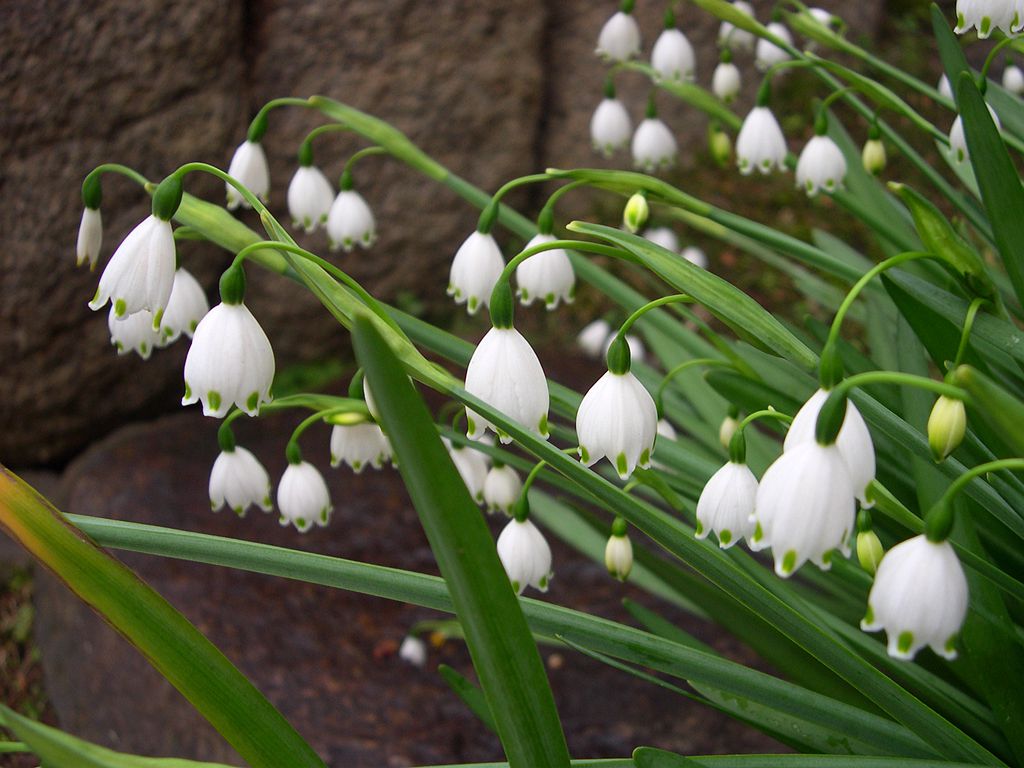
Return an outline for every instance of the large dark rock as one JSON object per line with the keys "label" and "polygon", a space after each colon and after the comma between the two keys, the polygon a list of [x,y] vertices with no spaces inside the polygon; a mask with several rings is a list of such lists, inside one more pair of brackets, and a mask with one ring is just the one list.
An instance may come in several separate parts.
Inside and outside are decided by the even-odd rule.
{"label": "large dark rock", "polygon": [[[317,586],[156,557],[116,553],[205,633],[262,690],[331,766],[399,766],[496,760],[502,755],[496,738],[475,720],[435,673],[437,663],[446,663],[469,675],[472,668],[461,642],[451,641],[430,653],[426,668],[414,669],[398,658],[395,651],[410,626],[419,620],[442,617],[425,610]],[[346,470],[324,470],[336,508],[330,526],[304,535],[279,527],[276,516],[251,511],[246,519],[210,512],[206,496],[207,472],[216,454],[215,424],[191,413],[120,431],[79,458],[66,473],[64,489],[68,511],[237,537],[412,570],[436,572],[432,555],[397,474],[392,469],[355,475]],[[37,628],[50,696],[62,726],[75,734],[121,750],[237,762],[229,747],[124,640],[52,578],[40,579]],[[541,648],[574,757],[625,757],[636,745],[649,744],[686,753],[774,751],[779,746],[718,713],[560,647]],[[546,599],[619,620],[626,619],[619,600],[627,595],[661,611],[651,598],[608,577],[603,568],[555,542],[556,577]],[[276,481],[284,467],[283,448],[295,420],[279,417],[259,424],[242,424],[237,438],[262,459]],[[694,619],[668,609],[666,615],[725,652],[736,654],[735,644]],[[304,454],[322,468],[326,467],[327,428],[315,427],[303,439]]]}

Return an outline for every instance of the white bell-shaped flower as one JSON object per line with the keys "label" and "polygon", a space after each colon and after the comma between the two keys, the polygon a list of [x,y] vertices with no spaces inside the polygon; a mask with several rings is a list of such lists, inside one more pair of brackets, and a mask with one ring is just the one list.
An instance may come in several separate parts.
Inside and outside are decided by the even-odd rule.
{"label": "white bell-shaped flower", "polygon": [[638,25],[632,14],[620,10],[605,22],[600,32],[596,50],[596,54],[607,61],[626,61],[639,55],[641,51],[641,37]]}
{"label": "white bell-shaped flower", "polygon": [[674,253],[678,253],[680,248],[680,243],[677,235],[672,229],[662,226],[649,228],[643,233],[643,237],[649,241],[665,249]]}
{"label": "white bell-shaped flower", "polygon": [[1009,36],[1014,30],[1014,25],[1019,24],[1016,3],[1011,0],[957,0],[956,8],[957,24],[954,31],[958,34],[963,34],[972,28],[976,28],[979,38],[987,38],[995,29],[1000,29]]}
{"label": "white bell-shaped flower", "polygon": [[812,7],[808,9],[808,13],[819,23],[825,26],[831,26],[835,17],[830,11],[817,7]]}
{"label": "white bell-shaped flower", "polygon": [[531,586],[542,592],[546,592],[553,576],[551,550],[543,535],[529,519],[522,521],[511,519],[501,533],[497,541],[497,549],[499,557],[517,594],[521,594],[527,586]]}
{"label": "white bell-shaped flower", "polygon": [[[718,37],[719,47],[729,48],[733,50],[753,50],[756,37],[750,32],[736,27],[731,22],[722,22]],[[755,17],[754,9],[749,3],[742,0],[734,0],[733,7],[751,18]]]}
{"label": "white bell-shaped flower", "polygon": [[378,469],[391,459],[392,453],[390,442],[377,423],[366,421],[354,424],[337,424],[333,426],[330,441],[330,462],[332,467],[337,467],[344,462],[356,473],[361,473],[368,465]]}
{"label": "white bell-shaped flower", "polygon": [[842,152],[833,140],[824,134],[812,137],[800,155],[796,170],[796,186],[803,188],[809,197],[813,197],[821,190],[831,194],[842,188],[847,170],[846,160]]}
{"label": "white bell-shaped flower", "polygon": [[580,460],[589,467],[605,456],[623,479],[629,478],[637,466],[649,468],[657,432],[657,410],[653,399],[641,382],[630,372],[618,374],[609,371],[593,385],[584,397],[577,412],[576,423]]}
{"label": "white bell-shaped flower", "polygon": [[399,648],[398,655],[402,660],[416,667],[423,667],[427,659],[427,647],[423,640],[413,635],[408,635],[403,640]]}
{"label": "white bell-shaped flower", "polygon": [[[563,249],[554,249],[535,254],[518,265],[516,269],[517,295],[523,305],[529,305],[536,299],[542,299],[549,310],[556,308],[561,300],[568,304],[573,302],[575,285],[575,275],[567,252]],[[556,239],[552,234],[537,234],[527,244],[524,250]]]}
{"label": "white bell-shaped flower", "polygon": [[205,292],[199,282],[187,270],[179,267],[175,273],[171,294],[160,324],[160,334],[159,346],[165,347],[177,340],[183,333],[191,338],[203,317],[210,311]]}
{"label": "white bell-shaped flower", "polygon": [[614,152],[628,145],[633,132],[632,121],[626,108],[619,99],[605,96],[595,110],[590,122],[590,132],[592,144],[595,150],[606,157],[610,157]]}
{"label": "white bell-shaped flower", "polygon": [[[791,59],[790,54],[765,38],[759,38],[756,45],[755,58],[755,64],[759,70],[764,71],[775,65]],[[768,31],[777,38],[789,45],[793,44],[792,36],[787,28],[779,22],[771,22],[766,27]]]}
{"label": "white bell-shaped flower", "polygon": [[[544,371],[536,354],[524,337],[516,329],[493,327],[482,339],[473,354],[467,368],[465,384],[466,391],[487,403],[530,430],[546,438],[548,434],[547,424],[549,393]],[[469,439],[479,439],[487,428],[496,433],[504,444],[511,442],[511,438],[484,417],[467,408],[468,435]]]}
{"label": "white bell-shaped flower", "polygon": [[755,528],[753,518],[758,486],[757,479],[745,463],[730,461],[720,468],[708,481],[701,493],[696,508],[697,528],[696,535],[697,539],[705,539],[711,531],[716,534],[721,548],[729,548],[741,539],[751,540]]}
{"label": "white bell-shaped flower", "polygon": [[200,322],[194,333],[192,344],[187,355],[184,369],[185,391],[182,406],[202,401],[204,415],[222,418],[233,404],[251,416],[258,414],[259,406],[271,400],[271,390],[275,369],[274,354],[269,340],[256,319],[243,303],[235,304],[221,303],[212,309]]}
{"label": "white bell-shaped flower", "polygon": [[747,541],[754,551],[772,547],[776,573],[782,577],[790,577],[808,559],[823,569],[829,569],[833,550],[839,548],[845,557],[850,553],[849,538],[855,522],[856,500],[847,465],[837,445],[824,446],[812,439],[785,451],[766,471],[757,490],[754,513],[755,530]]}
{"label": "white bell-shaped flower", "polygon": [[681,256],[689,262],[703,269],[708,269],[708,260],[707,256],[703,250],[696,246],[686,246],[681,253]]}
{"label": "white bell-shaped flower", "polygon": [[670,168],[675,164],[678,151],[678,146],[675,138],[668,126],[657,117],[647,117],[638,126],[633,136],[631,148],[634,166],[647,172]]}
{"label": "white bell-shaped flower", "polygon": [[895,546],[885,554],[878,568],[868,599],[867,614],[860,624],[864,631],[886,630],[889,656],[909,661],[926,644],[938,654],[951,660],[956,658],[956,637],[965,619],[969,596],[967,580],[956,553],[948,541],[934,542],[921,534]]}
{"label": "white bell-shaped flower", "polygon": [[[846,464],[856,497],[864,508],[872,506],[867,497],[867,487],[875,479],[876,461],[872,438],[865,421],[854,403],[848,399],[844,420],[836,441],[836,445]],[[784,443],[784,450],[789,451],[801,444],[814,441],[818,414],[828,398],[829,392],[819,388],[798,411],[787,433]]]}
{"label": "white bell-shaped flower", "polygon": [[469,314],[475,314],[481,306],[486,306],[489,302],[491,293],[504,267],[504,261],[500,249],[491,234],[474,231],[459,248],[452,263],[447,294],[453,296],[457,304],[466,303]]}
{"label": "white bell-shaped flower", "polygon": [[489,470],[485,479],[483,490],[483,497],[487,509],[489,513],[502,512],[509,515],[522,490],[523,483],[515,469],[506,465],[495,465]]}
{"label": "white bell-shaped flower", "polygon": [[99,208],[84,207],[76,245],[76,266],[81,266],[85,263],[89,264],[90,269],[94,268],[97,262],[102,243],[102,218]]}
{"label": "white bell-shaped flower", "polygon": [[766,106],[755,106],[744,120],[736,142],[737,164],[742,175],[749,175],[755,170],[766,175],[776,169],[784,171],[787,152],[786,141],[780,126],[770,109]]}
{"label": "white bell-shaped flower", "polygon": [[651,54],[651,66],[662,80],[675,82],[690,81],[695,80],[696,56],[692,45],[683,32],[676,28],[664,29],[657,39]]}
{"label": "white bell-shaped flower", "polygon": [[317,468],[309,462],[301,461],[295,463],[290,462],[279,482],[277,493],[277,504],[280,514],[279,522],[282,526],[293,525],[300,532],[306,532],[314,524],[322,527],[328,524],[333,508],[326,482]]}
{"label": "white bell-shaped flower", "polygon": [[145,360],[149,358],[152,352],[159,345],[160,335],[153,327],[152,313],[144,309],[133,314],[117,318],[113,306],[108,314],[108,328],[111,338],[111,342],[119,355],[126,355],[133,351]]}
{"label": "white bell-shaped flower", "polygon": [[1024,94],[1024,71],[1018,66],[1014,64],[1009,64],[1004,69],[1002,75],[1002,86],[1010,92],[1018,96]]}
{"label": "white bell-shaped flower", "polygon": [[318,226],[325,224],[334,201],[334,191],[329,181],[320,169],[312,165],[300,165],[291,179],[287,192],[287,202],[290,215],[294,226],[301,227],[308,233],[315,231]]}
{"label": "white bell-shaped flower", "polygon": [[[958,114],[951,127],[949,135],[950,150],[954,158],[959,164],[969,160],[969,155],[962,117]],[[997,129],[1001,131],[1001,122],[998,116],[991,106],[986,105]]]}
{"label": "white bell-shaped flower", "polygon": [[254,505],[268,513],[272,508],[270,478],[266,470],[255,456],[245,448],[237,446],[231,451],[222,450],[215,461],[209,478],[209,494],[212,511],[218,511],[225,505],[239,516],[244,516],[249,506]]}
{"label": "white bell-shaped flower", "polygon": [[364,248],[370,248],[377,238],[375,220],[371,209],[359,193],[351,189],[341,189],[330,208],[326,226],[331,248],[335,250],[342,248],[348,253],[357,244]]}
{"label": "white bell-shaped flower", "polygon": [[176,262],[174,241],[170,222],[151,215],[132,230],[116,250],[102,273],[96,293],[88,307],[96,311],[110,301],[118,318],[144,310],[152,313],[155,327],[159,327],[159,322],[168,302],[174,280]]}
{"label": "white bell-shaped flower", "polygon": [[627,579],[632,569],[634,561],[633,547],[627,534],[617,535],[613,534],[609,537],[605,550],[605,565],[610,575],[623,582]]}
{"label": "white bell-shaped flower", "polygon": [[602,355],[606,348],[612,329],[609,323],[600,317],[586,325],[577,336],[577,344],[587,357],[596,358]]}
{"label": "white bell-shaped flower", "polygon": [[[266,156],[261,143],[247,140],[236,149],[229,166],[227,173],[265,203],[269,194],[269,168]],[[229,210],[234,210],[241,206],[245,208],[251,207],[233,185],[226,183],[227,206]]]}
{"label": "white bell-shaped flower", "polygon": [[453,462],[474,501],[480,504],[484,503],[483,490],[488,472],[488,465],[485,455],[480,452],[469,447],[456,446],[445,437],[444,441]]}
{"label": "white bell-shaped flower", "polygon": [[739,93],[741,88],[741,73],[737,66],[730,61],[723,61],[718,64],[713,72],[711,88],[713,93],[726,104],[731,103]]}

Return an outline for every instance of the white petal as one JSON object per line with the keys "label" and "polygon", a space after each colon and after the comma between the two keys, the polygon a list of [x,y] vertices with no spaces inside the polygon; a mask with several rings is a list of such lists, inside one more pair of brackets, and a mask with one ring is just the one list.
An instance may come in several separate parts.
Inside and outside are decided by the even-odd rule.
{"label": "white petal", "polygon": [[695,76],[695,67],[696,59],[693,47],[684,34],[679,29],[665,29],[657,39],[651,54],[651,65],[661,78],[670,81],[692,81]]}
{"label": "white petal", "polygon": [[170,297],[161,321],[159,346],[166,346],[178,339],[182,333],[192,337],[199,323],[209,311],[209,305],[203,288],[191,273],[180,267],[175,273]]}
{"label": "white petal", "polygon": [[[567,252],[561,248],[535,254],[518,265],[516,272],[517,292],[523,305],[528,305],[538,298],[542,299],[548,309],[554,309],[561,299],[567,303],[572,303],[575,284],[575,275]],[[524,249],[525,250],[545,242],[550,242],[556,239],[553,235],[538,234],[531,239]]]}
{"label": "white petal", "polygon": [[620,375],[608,372],[585,394],[577,413],[576,426],[581,458],[584,464],[591,466],[603,457],[607,457],[622,478],[630,477],[637,465],[644,467],[649,466],[657,431],[657,409],[651,396],[631,372]]}
{"label": "white petal", "polygon": [[491,235],[474,231],[459,248],[452,263],[447,293],[454,297],[457,304],[466,303],[469,314],[475,314],[480,307],[488,305],[491,293],[504,267],[504,261],[499,248]]}
{"label": "white petal", "polygon": [[91,270],[97,262],[102,242],[102,220],[100,210],[84,207],[76,247],[76,262],[78,266],[88,262]]}
{"label": "white petal", "polygon": [[632,15],[619,11],[614,14],[605,24],[600,33],[596,53],[604,58],[615,61],[625,61],[640,54],[641,44],[639,27]]}
{"label": "white petal", "polygon": [[757,480],[746,464],[731,463],[726,464],[711,477],[702,491],[696,507],[696,516],[700,525],[696,538],[706,538],[711,531],[715,532],[721,547],[729,548],[742,538],[749,539],[754,532],[753,516],[758,486]]}
{"label": "white petal", "polygon": [[209,494],[212,508],[215,512],[225,505],[242,516],[250,505],[255,505],[266,511],[270,511],[272,505],[270,497],[271,485],[268,473],[254,455],[246,449],[238,446],[231,452],[220,452],[212,468],[209,483]]}
{"label": "white petal", "polygon": [[303,461],[297,464],[289,464],[279,483],[277,495],[277,503],[283,524],[292,523],[300,532],[305,532],[313,524],[322,526],[328,523],[333,508],[330,501],[329,491],[322,475],[312,464]]}
{"label": "white petal", "polygon": [[327,231],[333,248],[343,247],[348,252],[357,244],[364,248],[370,247],[376,239],[375,220],[371,210],[361,195],[353,190],[341,190],[331,206],[327,221]]}
{"label": "white petal", "polygon": [[634,164],[637,168],[647,171],[653,171],[664,168],[668,168],[675,164],[678,148],[676,140],[671,131],[664,122],[657,118],[646,118],[638,126],[632,140],[632,152]]}
{"label": "white petal", "polygon": [[[229,165],[228,173],[261,200],[266,201],[269,193],[269,168],[262,144],[246,140],[236,150]],[[230,210],[237,209],[240,205],[246,208],[252,207],[231,184],[226,184],[227,206]]]}
{"label": "white petal", "polygon": [[334,201],[334,194],[330,183],[320,169],[314,166],[299,166],[293,176],[288,188],[287,197],[289,211],[294,225],[302,227],[307,233],[314,231],[319,225],[326,223],[328,214]]}

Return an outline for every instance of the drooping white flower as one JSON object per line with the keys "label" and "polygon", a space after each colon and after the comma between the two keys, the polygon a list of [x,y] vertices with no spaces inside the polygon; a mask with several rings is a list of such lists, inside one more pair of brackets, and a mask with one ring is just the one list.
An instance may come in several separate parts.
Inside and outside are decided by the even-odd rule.
{"label": "drooping white flower", "polygon": [[[523,336],[516,329],[493,327],[484,337],[478,345],[467,367],[465,385],[467,392],[477,397],[532,431],[546,438],[548,434],[547,423],[549,392],[543,369],[535,352]],[[497,433],[503,444],[511,442],[511,437],[497,428],[486,418],[467,408],[468,438],[476,439],[483,435],[485,428]]]}
{"label": "drooping white flower", "polygon": [[657,432],[657,410],[653,399],[641,382],[630,372],[619,374],[608,371],[585,395],[578,409],[576,423],[580,459],[588,467],[606,456],[622,479],[629,478],[637,466],[649,468]]}
{"label": "drooping white flower", "polygon": [[483,490],[488,472],[488,466],[484,454],[469,447],[456,446],[445,438],[444,442],[448,449],[449,455],[473,499],[480,504],[484,503]]}
{"label": "drooping white flower", "polygon": [[577,336],[577,343],[586,356],[597,359],[605,350],[612,331],[610,324],[605,319],[599,318],[586,325]]}
{"label": "drooping white flower", "polygon": [[152,314],[146,310],[141,310],[133,314],[117,318],[113,306],[108,314],[108,327],[111,337],[111,342],[117,351],[118,355],[126,355],[133,351],[145,360],[149,358],[152,352],[159,344],[159,334],[153,327]]}
{"label": "drooping white flower", "polygon": [[[261,143],[247,140],[235,150],[228,169],[228,174],[244,186],[258,198],[265,202],[269,193],[269,166]],[[252,207],[231,184],[226,184],[227,208],[233,211],[240,206],[247,208]]]}
{"label": "drooping white flower", "polygon": [[1024,94],[1024,71],[1018,66],[1014,64],[1009,64],[1004,69],[1002,75],[1002,84],[1005,89],[1016,95],[1020,95]]}
{"label": "drooping white flower", "polygon": [[[754,47],[755,37],[751,32],[735,27],[731,22],[722,22],[718,37],[719,47],[727,47],[734,50],[750,50]],[[741,0],[734,0],[733,7],[751,18],[755,17],[754,9],[750,4]]]}
{"label": "drooping white flower", "polygon": [[486,306],[489,302],[491,293],[504,267],[504,261],[498,245],[490,234],[474,231],[459,248],[452,263],[447,294],[453,296],[457,304],[466,303],[469,314],[475,314],[481,306]]}
{"label": "drooping white flower", "polygon": [[682,257],[692,264],[706,270],[708,266],[708,259],[703,250],[696,246],[691,245],[685,248],[681,253]]}
{"label": "drooping white flower", "polygon": [[272,509],[270,477],[266,470],[255,456],[245,448],[237,446],[231,451],[222,451],[214,462],[209,481],[209,494],[212,511],[218,511],[225,505],[239,516],[244,516],[249,506],[254,505],[267,512]]}
{"label": "drooping white flower", "polygon": [[712,92],[725,103],[731,103],[739,93],[741,88],[741,73],[737,66],[730,61],[721,61],[715,68],[712,78]]}
{"label": "drooping white flower", "polygon": [[[873,442],[865,421],[854,403],[848,399],[843,423],[836,440],[836,445],[847,466],[856,497],[865,508],[872,506],[867,497],[867,487],[875,479],[876,463]],[[784,443],[784,451],[788,451],[803,443],[814,442],[818,415],[829,394],[828,390],[818,389],[798,411],[787,433]]]}
{"label": "drooping white flower", "polygon": [[184,369],[185,391],[182,406],[202,401],[204,415],[222,418],[233,404],[250,415],[257,415],[260,405],[271,400],[271,389],[275,368],[274,354],[270,342],[256,319],[243,303],[236,304],[220,303],[201,320],[194,333],[192,344],[187,355]]}
{"label": "drooping white flower", "polygon": [[746,176],[756,170],[766,175],[775,169],[784,170],[787,153],[787,146],[782,130],[770,109],[765,106],[755,106],[744,121],[736,142],[736,149],[739,171]]}
{"label": "drooping white flower", "polygon": [[897,545],[887,552],[879,565],[869,597],[867,614],[860,624],[864,631],[886,630],[889,656],[909,661],[926,644],[938,654],[951,660],[956,658],[955,640],[966,616],[969,595],[966,577],[954,550],[948,541],[932,542],[924,535],[919,535]]}
{"label": "drooping white flower", "polygon": [[798,187],[802,187],[809,197],[814,197],[820,189],[830,194],[842,188],[847,170],[846,160],[841,150],[831,138],[825,135],[817,135],[812,137],[800,155],[796,170],[796,182]]}
{"label": "drooping white flower", "polygon": [[357,244],[364,248],[372,246],[376,239],[375,219],[369,206],[358,192],[350,189],[341,189],[330,208],[326,225],[331,249],[343,248],[347,253]]}
{"label": "drooping white flower", "polygon": [[608,61],[626,61],[639,55],[641,51],[641,38],[639,28],[631,13],[617,11],[603,26],[600,32],[596,50],[597,55]]}
{"label": "drooping white flower", "polygon": [[704,539],[713,531],[717,537],[721,548],[728,548],[744,538],[749,541],[755,530],[753,519],[758,486],[757,479],[745,463],[730,461],[720,468],[708,481],[701,493],[696,508],[697,528],[696,535],[697,539]]}
{"label": "drooping white flower", "polygon": [[527,586],[531,586],[545,593],[553,575],[551,550],[543,535],[529,519],[522,521],[511,519],[501,533],[497,541],[498,555],[517,594],[521,594]]}
{"label": "drooping white flower", "polygon": [[185,268],[178,268],[175,273],[171,294],[160,324],[160,334],[159,346],[164,347],[176,341],[183,333],[191,338],[203,317],[209,312],[209,304],[202,286]]}
{"label": "drooping white flower", "polygon": [[488,472],[484,482],[483,495],[487,510],[492,513],[500,511],[507,515],[511,514],[511,509],[519,497],[522,490],[523,483],[515,469],[506,465],[495,465]]}
{"label": "drooping white flower", "polygon": [[613,533],[608,539],[605,550],[605,565],[610,575],[623,582],[628,578],[633,566],[634,558],[632,545],[628,535],[617,535]]}
{"label": "drooping white flower", "polygon": [[643,237],[649,241],[671,252],[678,253],[680,248],[680,243],[676,234],[672,229],[662,226],[649,228],[643,233]]}
{"label": "drooping white flower", "polygon": [[357,473],[361,473],[365,467],[370,466],[379,469],[392,457],[392,449],[389,441],[378,424],[374,422],[367,421],[354,424],[334,424],[330,440],[330,463],[333,468],[345,463]]}
{"label": "drooping white flower", "polygon": [[[573,302],[575,285],[575,275],[567,252],[563,249],[554,249],[535,254],[518,265],[516,269],[517,294],[522,304],[528,306],[537,298],[542,299],[549,310],[556,308],[561,300],[568,304]],[[524,250],[556,239],[552,234],[537,234],[527,244]]]}
{"label": "drooping white flower", "polygon": [[972,28],[977,29],[978,37],[983,39],[988,37],[995,29],[1001,29],[1005,34],[1010,35],[1019,21],[1016,4],[1013,0],[957,0],[956,8],[957,24],[954,31],[958,34],[963,34]]}
{"label": "drooping white flower", "polygon": [[786,450],[766,471],[757,490],[754,513],[755,530],[748,538],[749,546],[755,551],[771,546],[777,574],[783,578],[790,576],[808,559],[823,569],[829,569],[833,550],[839,548],[845,557],[850,554],[849,539],[854,526],[856,503],[854,489],[846,463],[836,444],[825,446],[812,439]]}
{"label": "drooping white flower", "polygon": [[937,89],[941,96],[952,101],[954,99],[950,82],[946,74],[942,74],[938,84]]}
{"label": "drooping white flower", "polygon": [[[969,160],[969,155],[962,117],[958,114],[951,127],[949,135],[950,149],[954,158],[959,164]],[[1001,130],[1001,122],[998,116],[991,106],[986,104],[989,112],[996,126],[997,130]]]}
{"label": "drooping white flower", "polygon": [[301,227],[308,233],[315,231],[318,226],[325,224],[334,201],[334,194],[332,186],[321,170],[313,165],[300,165],[290,181],[287,193],[287,204],[294,226]]}
{"label": "drooping white flower", "polygon": [[831,26],[835,17],[830,11],[817,7],[808,8],[808,11],[813,18],[821,24],[825,26]]}
{"label": "drooping white flower", "polygon": [[404,661],[416,667],[424,667],[427,657],[427,647],[423,640],[413,635],[408,635],[403,640],[399,648],[398,655]]}
{"label": "drooping white flower", "polygon": [[[764,71],[775,65],[790,59],[790,54],[766,38],[758,38],[755,54],[755,64],[759,70]],[[766,27],[768,31],[777,38],[789,45],[793,44],[792,36],[787,28],[779,22],[771,22]]]}
{"label": "drooping white flower", "polygon": [[282,526],[293,525],[300,532],[306,532],[314,524],[322,527],[327,525],[333,508],[326,482],[317,468],[309,462],[301,461],[297,463],[289,463],[279,482],[277,494],[277,505],[280,512],[279,522]]}
{"label": "drooping white flower", "polygon": [[170,222],[151,215],[132,230],[116,250],[102,273],[96,293],[89,306],[93,310],[101,309],[110,299],[117,318],[133,314],[144,309],[150,312],[157,327],[168,301],[174,280],[175,266],[175,246]]}
{"label": "drooping white flower", "polygon": [[675,164],[678,151],[678,146],[676,140],[668,126],[657,117],[647,117],[638,126],[633,136],[631,147],[633,158],[634,166],[647,172],[670,168]]}
{"label": "drooping white flower", "polygon": [[102,218],[99,208],[84,207],[79,229],[76,247],[76,265],[81,266],[88,261],[90,269],[94,268],[97,262],[102,243]]}
{"label": "drooping white flower", "polygon": [[592,144],[595,150],[606,157],[610,157],[614,152],[628,145],[633,132],[632,121],[626,108],[620,100],[606,95],[595,110],[590,122],[590,132]]}
{"label": "drooping white flower", "polygon": [[683,32],[675,28],[663,30],[656,41],[651,54],[651,65],[660,78],[667,81],[681,82],[694,80],[695,76],[696,58],[693,47]]}

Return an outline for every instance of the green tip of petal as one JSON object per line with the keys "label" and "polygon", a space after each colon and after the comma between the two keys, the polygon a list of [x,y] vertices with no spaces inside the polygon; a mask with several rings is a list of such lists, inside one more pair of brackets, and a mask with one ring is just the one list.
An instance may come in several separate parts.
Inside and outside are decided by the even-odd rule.
{"label": "green tip of petal", "polygon": [[875,621],[875,617],[874,612],[872,606],[868,604],[866,612],[861,624],[869,626],[874,625]]}
{"label": "green tip of petal", "polygon": [[126,312],[126,302],[122,299],[117,299],[114,304],[114,309],[115,317],[120,318],[124,316]]}
{"label": "green tip of petal", "polygon": [[590,457],[589,453],[585,447],[580,446],[578,450],[579,456],[582,462],[587,463],[590,461]]}
{"label": "green tip of petal", "polygon": [[548,417],[546,413],[541,417],[538,426],[538,430],[541,435],[545,437],[549,436]]}
{"label": "green tip of petal", "polygon": [[184,398],[189,400],[192,396],[192,391],[190,386],[186,380],[185,385]]}
{"label": "green tip of petal", "polygon": [[472,418],[467,416],[467,430],[469,434],[477,434],[477,426],[475,422]]}
{"label": "green tip of petal", "polygon": [[207,397],[209,408],[215,411],[220,409],[222,401],[221,395],[216,391],[212,390],[208,393]]}
{"label": "green tip of petal", "polygon": [[651,456],[651,452],[649,449],[645,449],[642,453],[639,460],[639,464],[643,467],[647,467],[650,463]]}
{"label": "green tip of petal", "polygon": [[728,545],[732,541],[733,537],[731,531],[724,529],[719,534],[719,539],[720,543],[724,545]]}
{"label": "green tip of petal", "polygon": [[944,646],[944,650],[949,654],[955,654],[957,649],[957,640],[958,638],[956,634],[954,634],[947,640]]}
{"label": "green tip of petal", "polygon": [[703,524],[698,520],[696,524],[695,533],[696,537],[702,537],[705,530]]}
{"label": "green tip of petal", "polygon": [[513,589],[517,594],[521,592],[520,586],[518,581],[514,580],[511,580],[511,585]]}
{"label": "green tip of petal", "polygon": [[914,636],[912,632],[908,631],[904,631],[898,636],[897,647],[901,653],[909,653],[914,641]]}
{"label": "green tip of petal", "polygon": [[256,411],[259,403],[259,396],[258,392],[254,392],[249,395],[246,401],[246,409],[249,411]]}
{"label": "green tip of petal", "polygon": [[756,543],[761,541],[764,536],[762,527],[760,522],[756,523],[756,524],[754,533],[751,540]]}
{"label": "green tip of petal", "polygon": [[784,555],[781,569],[784,574],[792,574],[796,564],[797,554],[795,550],[789,550]]}
{"label": "green tip of petal", "polygon": [[628,463],[624,453],[620,453],[616,458],[615,464],[618,474],[623,477],[627,476],[629,474],[628,467]]}

